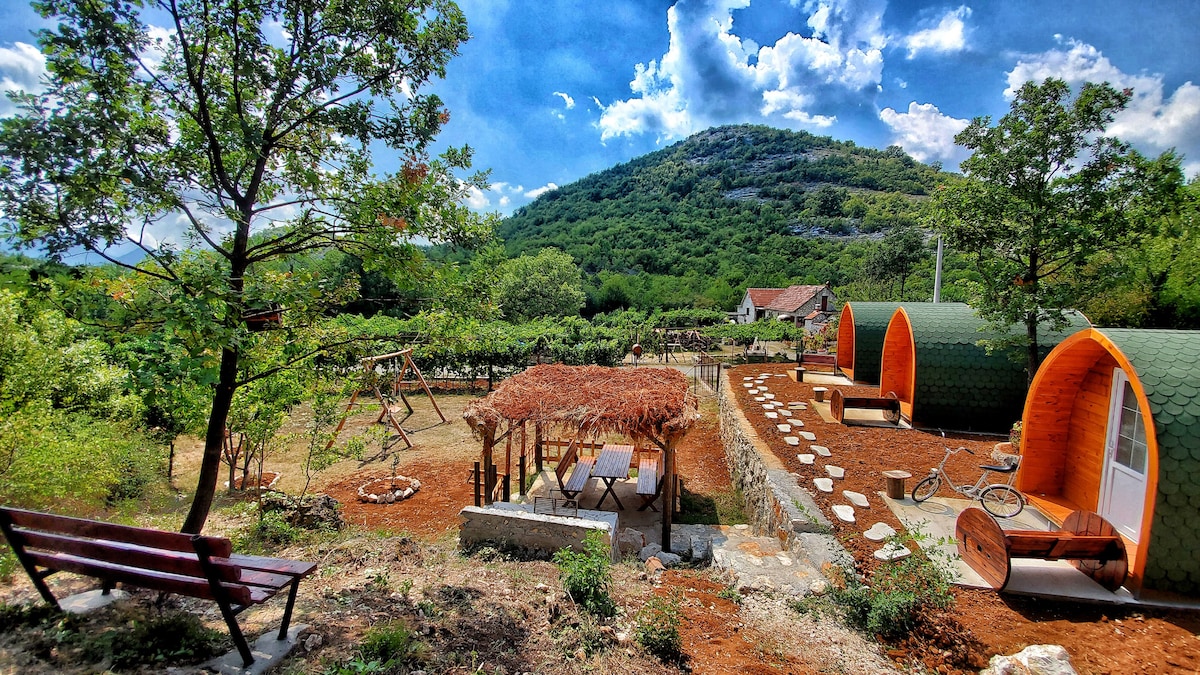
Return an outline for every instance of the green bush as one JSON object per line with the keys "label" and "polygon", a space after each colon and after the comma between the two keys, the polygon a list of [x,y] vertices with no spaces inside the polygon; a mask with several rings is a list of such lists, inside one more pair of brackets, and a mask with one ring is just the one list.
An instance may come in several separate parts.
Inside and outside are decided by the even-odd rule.
{"label": "green bush", "polygon": [[348,662],[325,670],[325,675],[360,675],[366,673],[405,672],[427,662],[431,654],[429,645],[419,639],[403,621],[392,621],[371,627],[364,636],[356,657]]}
{"label": "green bush", "polygon": [[615,605],[610,594],[612,580],[609,566],[610,554],[609,546],[603,541],[603,534],[599,531],[593,530],[584,538],[584,552],[579,553],[567,548],[557,551],[553,558],[559,569],[561,579],[565,590],[572,599],[590,613],[597,616],[608,617],[615,614]]}
{"label": "green bush", "polygon": [[834,592],[834,599],[843,609],[847,623],[858,629],[886,638],[896,637],[910,632],[927,610],[947,608],[952,605],[954,600],[947,577],[937,565],[921,552],[902,560],[882,565],[875,573],[870,586],[866,586],[850,575],[845,588]]}
{"label": "green bush", "polygon": [[248,552],[256,552],[269,551],[274,548],[291,544],[300,539],[306,533],[303,529],[293,525],[288,521],[286,512],[281,511],[262,511],[255,522],[234,536],[233,541],[236,550]]}
{"label": "green bush", "polygon": [[161,664],[204,659],[223,652],[230,641],[223,633],[205,627],[197,616],[189,613],[177,612],[142,620],[135,620],[102,633],[94,638],[85,639],[82,645],[84,656],[94,662],[111,661],[113,668],[128,668],[148,664]]}
{"label": "green bush", "polygon": [[669,596],[653,596],[638,613],[635,624],[634,633],[636,641],[651,654],[665,662],[678,662],[681,658],[682,639],[679,630],[681,618],[679,594],[676,592]]}

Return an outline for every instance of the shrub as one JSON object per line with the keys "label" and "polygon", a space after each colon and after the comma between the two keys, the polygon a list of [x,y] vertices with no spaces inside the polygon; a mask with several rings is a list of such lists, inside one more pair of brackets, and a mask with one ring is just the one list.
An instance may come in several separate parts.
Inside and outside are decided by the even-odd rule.
{"label": "shrub", "polygon": [[592,531],[584,538],[584,552],[579,553],[567,548],[557,551],[553,558],[558,567],[564,588],[572,600],[594,615],[605,617],[612,616],[615,612],[615,605],[610,595],[611,575],[609,567],[610,551],[600,531]]}
{"label": "shrub", "polygon": [[229,641],[224,634],[204,626],[198,617],[189,613],[179,612],[154,617],[144,620],[136,620],[104,632],[93,638],[85,639],[82,645],[84,656],[94,662],[111,661],[113,668],[129,668],[146,664],[161,664],[204,659],[224,651]]}
{"label": "shrub", "polygon": [[427,661],[430,654],[428,645],[418,639],[409,627],[403,621],[393,621],[374,626],[365,633],[359,652],[362,659],[368,661],[378,661],[386,669],[402,666],[415,666]]}
{"label": "shrub", "polygon": [[842,608],[847,622],[854,627],[885,638],[895,637],[908,633],[919,622],[925,610],[947,608],[953,603],[949,580],[936,564],[921,552],[902,560],[882,565],[874,574],[871,586],[865,586],[850,574],[845,588],[834,592],[834,599]]}
{"label": "shrub", "polygon": [[677,591],[668,596],[653,596],[637,614],[634,631],[636,641],[651,654],[665,662],[675,662],[681,659],[682,638],[679,631],[680,621],[680,599]]}

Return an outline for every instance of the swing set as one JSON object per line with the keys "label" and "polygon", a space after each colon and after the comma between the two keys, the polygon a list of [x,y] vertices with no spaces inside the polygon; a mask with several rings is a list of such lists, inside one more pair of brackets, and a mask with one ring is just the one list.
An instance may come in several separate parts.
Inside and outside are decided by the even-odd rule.
{"label": "swing set", "polygon": [[[405,376],[411,370],[443,423],[447,422],[421,372],[411,358],[412,348],[400,351],[361,359],[365,387],[361,387],[354,392],[347,406],[346,410],[326,448],[332,447],[343,428],[348,417],[358,403],[359,396],[365,392],[373,393],[381,405],[381,413],[374,423],[387,423],[394,429],[409,448],[414,447],[412,442],[396,416],[400,409],[396,402],[397,396],[407,410],[406,419],[413,414],[414,410],[404,393],[402,386]],[[377,369],[381,362],[396,361],[403,357],[403,366],[397,370],[394,378],[390,378],[390,388],[386,392],[381,385],[382,379]]]}

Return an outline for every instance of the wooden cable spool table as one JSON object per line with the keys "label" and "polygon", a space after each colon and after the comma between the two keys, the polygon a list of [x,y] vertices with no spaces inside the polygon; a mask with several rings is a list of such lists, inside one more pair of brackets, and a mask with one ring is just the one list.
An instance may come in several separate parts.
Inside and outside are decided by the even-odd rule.
{"label": "wooden cable spool table", "polygon": [[881,410],[886,420],[892,423],[898,423],[900,419],[900,405],[897,395],[889,390],[883,397],[845,397],[839,389],[834,389],[830,399],[830,414],[838,423],[844,423],[844,413],[846,408],[867,409]]}
{"label": "wooden cable spool table", "polygon": [[995,589],[1003,590],[1009,582],[1011,571],[1011,560],[1015,558],[1055,560],[1072,560],[1075,567],[1111,592],[1119,589],[1127,577],[1128,563],[1124,542],[1113,526],[1096,513],[1079,510],[1067,516],[1058,532],[1028,530],[1003,530],[991,516],[978,508],[970,508],[959,514],[956,524],[957,545],[960,556]]}

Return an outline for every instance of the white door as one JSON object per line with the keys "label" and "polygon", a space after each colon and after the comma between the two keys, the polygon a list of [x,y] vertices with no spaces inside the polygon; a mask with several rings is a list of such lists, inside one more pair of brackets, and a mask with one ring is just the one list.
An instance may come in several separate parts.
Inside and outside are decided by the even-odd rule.
{"label": "white door", "polygon": [[1146,496],[1147,448],[1145,428],[1136,395],[1124,371],[1117,367],[1114,372],[1106,448],[1106,457],[1102,480],[1099,509],[1101,515],[1126,537],[1138,542]]}

